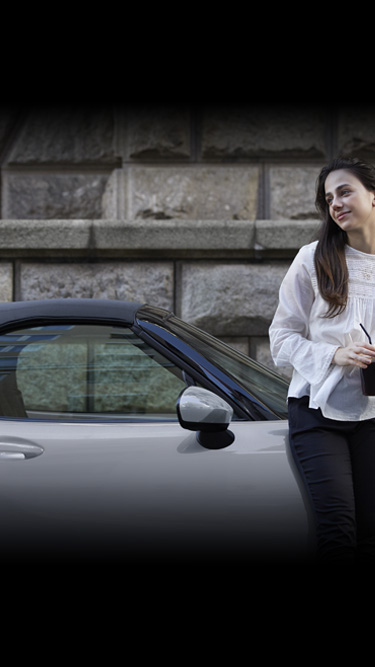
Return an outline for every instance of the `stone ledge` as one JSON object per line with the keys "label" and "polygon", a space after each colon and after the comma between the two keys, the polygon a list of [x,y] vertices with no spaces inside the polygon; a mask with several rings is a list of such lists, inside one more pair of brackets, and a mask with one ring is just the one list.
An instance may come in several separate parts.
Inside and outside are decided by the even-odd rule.
{"label": "stone ledge", "polygon": [[83,256],[120,255],[164,254],[176,253],[176,257],[191,253],[195,256],[200,253],[204,255],[218,253],[222,256],[286,256],[293,255],[303,245],[311,241],[318,226],[318,221],[270,220],[181,220],[177,219],[161,220],[106,220],[0,220],[0,256],[50,255],[57,256],[76,254]]}
{"label": "stone ledge", "polygon": [[260,220],[255,223],[256,232],[255,236],[255,240],[258,249],[267,250],[275,249],[286,250],[297,250],[302,246],[312,241],[315,236],[320,224],[319,220],[315,219],[295,220],[288,219],[286,220]]}

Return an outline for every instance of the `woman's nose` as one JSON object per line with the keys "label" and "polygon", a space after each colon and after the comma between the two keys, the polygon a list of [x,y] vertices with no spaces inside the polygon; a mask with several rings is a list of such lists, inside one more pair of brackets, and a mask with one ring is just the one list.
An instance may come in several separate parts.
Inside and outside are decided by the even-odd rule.
{"label": "woman's nose", "polygon": [[332,207],[336,209],[336,208],[340,208],[342,205],[341,201],[339,197],[333,197],[331,204]]}

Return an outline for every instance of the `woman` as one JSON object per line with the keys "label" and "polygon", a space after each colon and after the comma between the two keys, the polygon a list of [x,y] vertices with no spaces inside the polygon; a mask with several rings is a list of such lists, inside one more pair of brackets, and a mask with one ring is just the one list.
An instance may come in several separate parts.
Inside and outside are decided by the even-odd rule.
{"label": "woman", "polygon": [[375,560],[375,396],[367,396],[362,392],[361,371],[375,361],[375,346],[370,343],[371,336],[375,337],[375,169],[370,165],[350,158],[335,160],[321,171],[317,182],[316,205],[323,219],[318,240],[301,248],[291,265],[281,286],[279,304],[270,328],[271,352],[276,365],[294,367],[288,398],[290,438],[291,449],[310,498],[316,522],[317,555],[320,560],[341,561],[357,559]]}

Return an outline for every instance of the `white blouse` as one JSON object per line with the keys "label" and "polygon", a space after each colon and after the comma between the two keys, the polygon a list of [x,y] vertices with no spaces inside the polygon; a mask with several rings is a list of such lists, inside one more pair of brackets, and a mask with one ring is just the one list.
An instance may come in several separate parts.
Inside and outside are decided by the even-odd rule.
{"label": "white blouse", "polygon": [[369,342],[359,324],[362,323],[374,342],[375,338],[375,255],[365,254],[346,245],[346,258],[349,275],[348,301],[344,312],[332,318],[324,318],[329,306],[319,293],[314,263],[314,254],[318,242],[314,242],[301,248],[291,265],[280,287],[279,304],[269,331],[272,358],[277,366],[290,366],[294,369],[287,396],[294,397],[309,396],[310,408],[320,408],[324,416],[332,419],[354,421],[375,418],[375,397],[362,395],[359,367],[331,364],[336,350],[353,342]]}

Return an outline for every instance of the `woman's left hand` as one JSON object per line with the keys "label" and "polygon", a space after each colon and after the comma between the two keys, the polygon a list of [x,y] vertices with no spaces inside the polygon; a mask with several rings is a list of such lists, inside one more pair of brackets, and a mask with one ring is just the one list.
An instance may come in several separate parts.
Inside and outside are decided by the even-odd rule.
{"label": "woman's left hand", "polygon": [[353,343],[345,347],[338,348],[333,358],[333,363],[342,366],[350,365],[365,369],[370,363],[375,362],[375,346],[367,343],[361,344]]}

